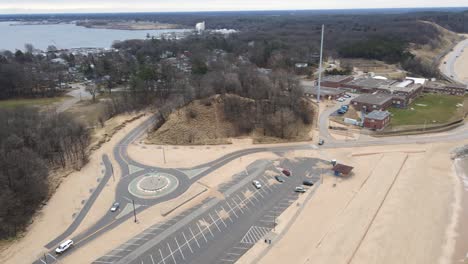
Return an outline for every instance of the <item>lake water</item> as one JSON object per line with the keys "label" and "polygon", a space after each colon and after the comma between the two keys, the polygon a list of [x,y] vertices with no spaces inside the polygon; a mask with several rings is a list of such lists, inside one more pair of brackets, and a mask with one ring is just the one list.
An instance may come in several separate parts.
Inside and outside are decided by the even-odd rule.
{"label": "lake water", "polygon": [[96,48],[110,48],[113,42],[117,40],[136,39],[144,39],[148,33],[152,36],[156,37],[166,33],[188,31],[185,29],[156,30],[137,30],[139,31],[125,30],[96,29],[81,27],[74,24],[40,25],[30,25],[10,26],[15,22],[0,22],[0,50],[9,50],[14,51],[18,49],[24,50],[24,44],[31,43],[36,49],[46,50],[49,45],[54,45],[60,49],[87,47]]}

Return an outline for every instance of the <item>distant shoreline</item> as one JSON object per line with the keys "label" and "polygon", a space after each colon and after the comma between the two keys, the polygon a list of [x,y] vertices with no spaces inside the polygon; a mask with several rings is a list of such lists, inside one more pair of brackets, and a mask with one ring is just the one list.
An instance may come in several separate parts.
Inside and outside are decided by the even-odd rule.
{"label": "distant shoreline", "polygon": [[87,28],[101,29],[124,30],[158,30],[179,29],[183,29],[184,27],[180,25],[176,24],[170,24],[155,22],[144,22],[122,21],[78,21],[75,26],[79,26]]}

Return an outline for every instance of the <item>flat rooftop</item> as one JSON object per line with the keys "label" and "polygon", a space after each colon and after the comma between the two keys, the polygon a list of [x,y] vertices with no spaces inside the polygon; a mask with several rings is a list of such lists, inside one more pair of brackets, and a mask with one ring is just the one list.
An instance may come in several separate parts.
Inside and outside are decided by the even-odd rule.
{"label": "flat rooftop", "polygon": [[330,82],[341,83],[346,81],[351,77],[352,79],[352,76],[348,75],[326,75],[328,76],[324,76],[321,81],[324,82]]}
{"label": "flat rooftop", "polygon": [[371,78],[359,78],[361,79],[356,79],[352,81],[351,80],[348,84],[352,85],[359,86],[367,88],[378,88],[384,86],[389,86],[394,84],[398,81],[392,80],[375,79]]}
{"label": "flat rooftop", "polygon": [[426,87],[434,89],[455,88],[466,89],[468,88],[466,85],[457,84],[455,84],[449,83],[451,84],[439,82],[428,82],[425,84],[425,88]]}
{"label": "flat rooftop", "polygon": [[384,104],[390,100],[392,100],[392,96],[385,94],[363,94],[353,99],[352,102],[356,102],[360,103],[376,105],[380,105]]}
{"label": "flat rooftop", "polygon": [[367,118],[377,120],[383,120],[389,116],[391,114],[387,111],[379,111],[375,110],[365,116],[365,118]]}
{"label": "flat rooftop", "polygon": [[[344,93],[345,91],[341,89],[337,88],[324,87],[322,86],[320,91],[321,95],[325,96],[329,96],[338,95]],[[303,86],[304,88],[304,93],[306,93],[316,95],[318,92],[318,87],[316,86]]]}

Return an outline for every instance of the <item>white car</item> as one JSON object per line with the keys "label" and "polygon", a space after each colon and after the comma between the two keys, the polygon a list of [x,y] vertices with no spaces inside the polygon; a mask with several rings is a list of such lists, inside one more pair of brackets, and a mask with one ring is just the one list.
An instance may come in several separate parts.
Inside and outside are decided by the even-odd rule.
{"label": "white car", "polygon": [[111,212],[115,212],[119,209],[120,205],[118,202],[115,202],[111,208],[110,210]]}
{"label": "white car", "polygon": [[73,246],[73,242],[72,240],[68,240],[64,242],[59,245],[59,247],[57,247],[55,251],[57,254],[61,254],[67,250],[72,246]]}
{"label": "white car", "polygon": [[345,100],[345,98],[341,97],[336,100],[339,102],[344,102]]}
{"label": "white car", "polygon": [[351,96],[347,94],[344,94],[343,97],[346,98],[351,98]]}
{"label": "white car", "polygon": [[262,186],[260,182],[256,180],[255,179],[252,183],[255,187],[256,189],[260,189]]}

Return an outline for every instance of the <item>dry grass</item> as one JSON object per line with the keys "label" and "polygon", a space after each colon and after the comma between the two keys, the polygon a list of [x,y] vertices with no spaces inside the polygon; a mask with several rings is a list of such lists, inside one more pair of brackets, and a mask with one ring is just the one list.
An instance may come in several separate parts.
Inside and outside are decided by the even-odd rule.
{"label": "dry grass", "polygon": [[[236,136],[237,129],[234,124],[226,120],[224,114],[224,102],[220,96],[215,96],[208,99],[197,100],[171,114],[166,122],[160,128],[149,135],[145,143],[152,144],[163,145],[167,144],[172,145],[199,145],[232,144],[231,139]],[[294,126],[297,132],[295,137],[291,139],[282,139],[274,137],[267,137],[263,136],[263,130],[258,129],[247,135],[239,135],[242,137],[251,137],[254,143],[276,143],[296,141],[306,141],[311,140],[310,132],[313,125],[305,125],[300,121]]]}

